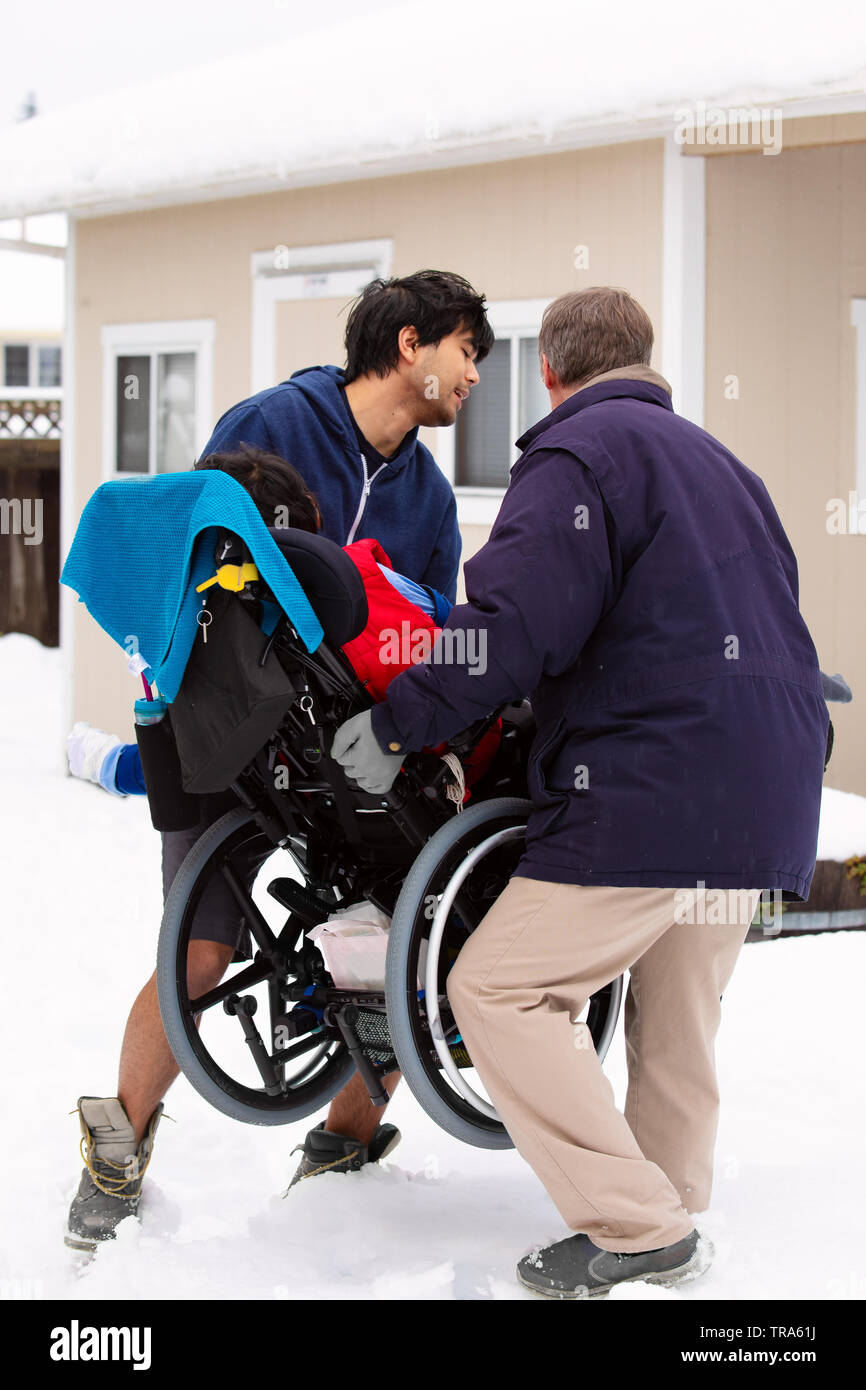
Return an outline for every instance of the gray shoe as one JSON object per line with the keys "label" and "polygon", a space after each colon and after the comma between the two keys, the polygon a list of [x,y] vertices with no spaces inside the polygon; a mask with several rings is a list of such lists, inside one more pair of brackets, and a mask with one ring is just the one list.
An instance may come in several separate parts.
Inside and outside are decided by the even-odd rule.
{"label": "gray shoe", "polygon": [[368,1147],[351,1137],[325,1131],[323,1121],[307,1134],[303,1145],[296,1146],[295,1152],[301,1151],[302,1158],[285,1194],[299,1181],[324,1172],[341,1172],[356,1171],[367,1162],[377,1162],[393,1150],[400,1141],[401,1135],[394,1125],[380,1123]]}
{"label": "gray shoe", "polygon": [[680,1241],[651,1251],[618,1253],[605,1251],[596,1246],[586,1234],[577,1234],[526,1256],[517,1264],[517,1276],[522,1284],[536,1293],[555,1298],[585,1298],[604,1297],[619,1283],[638,1280],[665,1286],[703,1274],[709,1266],[714,1252],[709,1242],[694,1230]]}
{"label": "gray shoe", "polygon": [[137,1214],[143,1176],[151,1157],[154,1135],[164,1108],[161,1102],[149,1120],[146,1133],[138,1145],[133,1127],[120,1100],[116,1098],[80,1097],[78,1107],[82,1133],[81,1150],[85,1164],[78,1191],[71,1204],[65,1244],[72,1249],[93,1252],[100,1242],[114,1238],[117,1225],[128,1216]]}

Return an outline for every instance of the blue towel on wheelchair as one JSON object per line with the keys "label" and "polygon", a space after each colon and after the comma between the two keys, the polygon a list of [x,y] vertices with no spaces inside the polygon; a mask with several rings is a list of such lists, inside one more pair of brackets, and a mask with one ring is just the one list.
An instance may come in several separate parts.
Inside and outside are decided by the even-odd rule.
{"label": "blue towel on wheelchair", "polygon": [[150,667],[161,695],[170,703],[176,697],[198,628],[196,620],[203,599],[195,587],[213,574],[217,527],[226,527],[244,540],[260,573],[310,652],[322,641],[323,630],[296,576],[276,545],[249,494],[235,479],[215,469],[112,480],[98,487],[83,511],[60,581],[77,592],[98,624],[131,655],[138,651]]}

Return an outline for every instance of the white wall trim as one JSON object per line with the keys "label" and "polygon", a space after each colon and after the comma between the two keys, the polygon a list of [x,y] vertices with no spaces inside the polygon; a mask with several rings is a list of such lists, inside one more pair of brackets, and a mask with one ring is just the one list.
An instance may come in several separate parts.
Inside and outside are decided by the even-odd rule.
{"label": "white wall trim", "polygon": [[850,322],[856,331],[855,403],[856,417],[855,436],[856,437],[854,483],[857,496],[862,502],[866,497],[866,298],[851,298]]}
{"label": "white wall trim", "polygon": [[552,298],[534,298],[532,299],[495,301],[488,306],[487,317],[496,334],[523,333],[534,336],[538,333],[545,308],[552,302]]}
{"label": "white wall trim", "polygon": [[455,488],[458,513],[458,525],[479,525],[491,527],[496,519],[505,495],[505,489],[481,488]]}
{"label": "white wall trim", "polygon": [[276,305],[280,302],[313,298],[354,298],[373,277],[389,277],[393,255],[393,240],[380,238],[347,242],[295,247],[281,244],[268,251],[251,253],[251,390],[252,394],[276,384]]}
{"label": "white wall trim", "polygon": [[706,253],[705,156],[683,153],[672,132],[665,141],[663,170],[661,371],[673,388],[673,405],[677,412],[703,428],[705,417],[706,307]]}
{"label": "white wall trim", "polygon": [[0,250],[13,251],[64,259],[66,255],[66,247],[58,246],[51,244],[32,242],[23,238],[16,238],[0,237]]}
{"label": "white wall trim", "polygon": [[64,387],[27,388],[5,387],[0,387],[0,399],[7,400],[36,401],[55,400],[62,401],[64,397]]}
{"label": "white wall trim", "polygon": [[[66,249],[64,295],[65,304],[62,344],[62,365],[64,389],[60,451],[60,553],[62,566],[70,549],[77,525],[76,488],[76,359],[75,348],[76,326],[76,262],[77,226],[75,217],[71,214],[68,220],[68,240]],[[68,772],[65,739],[74,721],[75,669],[75,612],[78,605],[77,594],[67,586],[61,584],[59,602],[59,634],[61,653],[61,669],[60,727],[57,750],[59,771]]]}
{"label": "white wall trim", "polygon": [[[211,319],[194,320],[160,321],[103,325],[101,331],[103,363],[102,436],[103,465],[102,469],[103,481],[120,477],[137,476],[116,470],[116,418],[115,365],[118,355],[146,352],[172,352],[193,351],[197,354],[195,448],[196,458],[213,432],[213,346],[215,334],[215,321]],[[155,393],[151,392],[151,404],[155,404]]]}

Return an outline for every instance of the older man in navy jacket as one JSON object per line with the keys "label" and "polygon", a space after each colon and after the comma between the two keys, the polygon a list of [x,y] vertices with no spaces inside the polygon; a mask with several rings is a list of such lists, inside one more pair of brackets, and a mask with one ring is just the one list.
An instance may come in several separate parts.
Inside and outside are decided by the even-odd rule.
{"label": "older man in navy jacket", "polygon": [[[538,726],[527,772],[533,804],[523,856],[505,890],[464,947],[447,983],[454,1016],[504,1124],[575,1234],[519,1262],[519,1279],[537,1292],[560,1297],[602,1295],[624,1278],[669,1283],[706,1269],[709,1252],[688,1215],[709,1205],[718,1108],[714,1053],[720,1001],[763,889],[781,889],[805,899],[814,869],[821,788],[829,723],[815,647],[798,608],[797,566],[777,513],[761,480],[710,435],[673,412],[669,384],[650,367],[652,325],[642,308],[624,291],[603,288],[561,296],[545,312],[538,348],[553,411],[517,441],[523,450],[487,543],[465,566],[467,602],[453,609],[444,627],[465,631],[449,652],[485,651],[485,662],[427,662],[393,681],[386,702],[341,726],[332,753],[367,791],[388,790],[407,752],[436,744],[507,701],[529,694]],[[630,1083],[623,1117],[578,1017],[589,996],[630,966],[625,1026]]]}

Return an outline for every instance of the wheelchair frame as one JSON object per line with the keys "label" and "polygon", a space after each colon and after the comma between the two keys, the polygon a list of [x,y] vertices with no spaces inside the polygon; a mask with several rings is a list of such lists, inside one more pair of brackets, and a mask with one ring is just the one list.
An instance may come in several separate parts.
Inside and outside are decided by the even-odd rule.
{"label": "wheelchair frame", "polygon": [[[502,891],[515,866],[532,803],[526,797],[525,766],[528,747],[527,707],[501,707],[448,742],[449,750],[465,759],[502,714],[504,737],[492,764],[473,787],[470,805],[458,812],[446,793],[451,768],[434,752],[409,753],[389,794],[374,797],[354,786],[325,751],[340,723],[373,703],[342,652],[326,639],[310,655],[285,615],[263,644],[262,661],[272,649],[296,690],[276,732],[230,785],[239,806],[211,824],[187,855],[167,895],[159,942],[157,980],[160,1008],[171,1050],[190,1083],[215,1107],[244,1123],[281,1124],[309,1116],[329,1101],[358,1070],[375,1106],[388,1102],[382,1079],[399,1067],[426,1113],[455,1137],[484,1148],[509,1148],[512,1142],[493,1108],[464,1078],[472,1062],[451,1018],[444,984],[449,961]],[[384,992],[336,989],[318,949],[304,934],[336,909],[363,897],[391,915]],[[213,873],[225,882],[257,947],[253,960],[203,996],[189,999],[185,964],[196,906]],[[206,1044],[198,1023],[218,1008],[238,1021],[257,1086],[231,1075]],[[305,882],[279,874],[267,884],[267,895],[289,914],[279,929],[273,928],[252,896],[251,880],[280,851],[288,853]],[[615,1030],[622,993],[621,978],[592,997],[586,1020],[601,1059]],[[254,1018],[260,1004],[251,989],[267,986],[268,1032],[264,1037]],[[428,940],[425,988],[418,990],[417,970],[422,940]],[[237,597],[247,602],[270,596],[259,582]]]}

